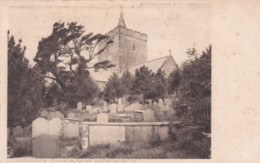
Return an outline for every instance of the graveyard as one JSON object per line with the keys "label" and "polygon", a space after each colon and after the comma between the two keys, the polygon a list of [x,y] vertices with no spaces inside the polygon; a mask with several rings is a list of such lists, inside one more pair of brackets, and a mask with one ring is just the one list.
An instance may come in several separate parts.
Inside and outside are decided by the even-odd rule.
{"label": "graveyard", "polygon": [[77,108],[71,109],[66,112],[60,110],[58,106],[54,106],[49,108],[44,108],[40,110],[37,118],[33,121],[31,125],[23,129],[20,125],[12,129],[12,134],[9,138],[10,147],[18,145],[19,150],[9,151],[10,157],[58,158],[188,158],[208,158],[210,153],[210,136],[206,134],[209,130],[203,125],[194,125],[190,118],[177,116],[176,111],[172,106],[173,101],[170,99],[160,100],[157,102],[142,104],[135,102],[129,105],[123,104],[120,98],[119,103],[114,103],[110,104],[104,101],[100,106],[83,105],[82,101],[77,103]]}
{"label": "graveyard", "polygon": [[28,60],[25,56],[26,49],[20,38],[17,43],[14,37],[8,30],[8,65],[7,150],[8,158],[104,158],[108,159],[113,158],[145,159],[160,158],[170,159],[191,158],[211,158],[211,44],[200,52],[194,47],[185,49],[186,60],[178,65],[175,61],[170,49],[168,54],[157,54],[157,58],[148,60],[148,35],[131,29],[126,26],[123,15],[121,10],[118,25],[106,34],[95,34],[76,21],[68,22],[50,22],[53,28],[48,28],[50,33],[45,36],[39,36],[38,48],[32,58],[34,65],[30,65]]}

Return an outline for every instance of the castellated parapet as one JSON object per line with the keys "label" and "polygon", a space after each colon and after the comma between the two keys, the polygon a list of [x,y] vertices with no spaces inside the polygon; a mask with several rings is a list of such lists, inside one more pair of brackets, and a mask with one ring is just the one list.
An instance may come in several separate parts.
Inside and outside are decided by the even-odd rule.
{"label": "castellated parapet", "polygon": [[[99,61],[110,60],[112,63],[116,65],[114,72],[119,73],[123,72],[131,66],[146,62],[147,60],[147,40],[148,38],[147,34],[146,34],[122,27],[116,27],[107,33],[106,35],[110,37],[113,41],[113,43],[107,47],[105,51],[98,57]],[[105,46],[104,42],[99,44],[99,49],[103,48]]]}

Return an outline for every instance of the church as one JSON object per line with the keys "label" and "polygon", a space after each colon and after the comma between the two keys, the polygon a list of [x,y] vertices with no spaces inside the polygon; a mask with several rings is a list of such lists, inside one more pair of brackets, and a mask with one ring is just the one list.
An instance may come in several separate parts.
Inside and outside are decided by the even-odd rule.
{"label": "church", "polygon": [[[94,79],[97,83],[101,90],[105,87],[106,82],[108,81],[110,76],[114,73],[120,75],[127,70],[134,75],[135,74],[135,70],[139,68],[144,65],[156,73],[158,69],[164,70],[165,74],[167,78],[172,71],[174,71],[178,67],[174,59],[171,54],[151,60],[147,61],[147,44],[148,38],[147,34],[140,32],[127,28],[123,15],[121,10],[119,21],[117,26],[105,34],[113,40],[113,43],[108,46],[102,53],[102,54],[98,56],[98,62],[102,61],[107,60],[111,61],[115,66],[115,67],[105,70],[92,71],[91,73]],[[102,49],[105,45],[104,43],[100,43],[98,46],[99,49]]]}

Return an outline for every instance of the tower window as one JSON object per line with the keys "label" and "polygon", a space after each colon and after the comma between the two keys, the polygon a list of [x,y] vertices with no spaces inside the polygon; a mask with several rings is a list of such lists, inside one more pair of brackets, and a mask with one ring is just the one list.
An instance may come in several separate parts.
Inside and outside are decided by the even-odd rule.
{"label": "tower window", "polygon": [[133,42],[132,46],[132,50],[135,50],[136,48],[136,46]]}

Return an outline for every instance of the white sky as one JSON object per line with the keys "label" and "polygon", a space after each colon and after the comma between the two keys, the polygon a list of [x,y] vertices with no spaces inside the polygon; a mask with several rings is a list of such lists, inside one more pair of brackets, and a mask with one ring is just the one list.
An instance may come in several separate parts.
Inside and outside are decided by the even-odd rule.
{"label": "white sky", "polygon": [[18,41],[20,37],[23,41],[23,45],[27,46],[26,56],[29,60],[31,65],[35,65],[33,59],[37,51],[38,42],[43,37],[48,37],[51,33],[53,24],[60,20],[67,23],[68,22],[75,21],[85,26],[87,32],[101,33],[104,34],[110,30],[117,26],[120,13],[120,6],[123,5],[123,13],[126,25],[129,28],[144,33],[148,34],[148,60],[154,59],[162,56],[169,55],[169,49],[178,65],[188,58],[187,57],[186,52],[188,48],[192,48],[195,42],[195,46],[199,52],[203,50],[211,43],[210,38],[210,19],[211,7],[208,5],[171,5],[167,6],[163,5],[160,6],[152,5],[143,6],[135,2],[134,4],[109,4],[108,6],[104,6],[104,4],[85,4],[78,6],[32,6],[13,6],[9,8],[9,29]]}

